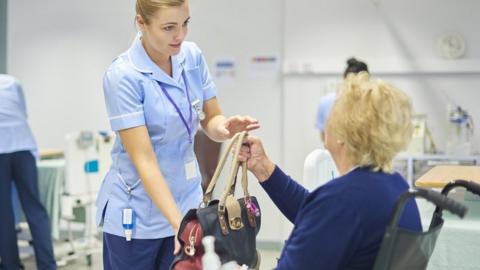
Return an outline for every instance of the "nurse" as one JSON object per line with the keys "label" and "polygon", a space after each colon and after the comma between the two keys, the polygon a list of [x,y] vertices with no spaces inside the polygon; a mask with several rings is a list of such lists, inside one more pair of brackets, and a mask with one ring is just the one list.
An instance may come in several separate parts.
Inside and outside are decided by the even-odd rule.
{"label": "nurse", "polygon": [[47,270],[56,269],[48,216],[46,210],[40,200],[36,162],[33,153],[37,152],[37,146],[27,121],[27,110],[22,88],[14,77],[0,73],[0,217],[1,221],[0,230],[0,269],[21,269],[12,204],[12,178],[15,183],[21,204],[27,220],[32,236],[37,268]]}
{"label": "nurse", "polygon": [[[323,144],[325,140],[325,127],[328,116],[336,100],[336,92],[331,92],[326,95],[321,99],[318,107],[315,126],[320,132],[320,137]],[[355,58],[349,58],[347,61],[347,66],[344,72],[343,76],[344,80],[350,74],[357,74],[363,71],[369,73],[368,67],[366,63]]]}
{"label": "nurse", "polygon": [[254,118],[238,116],[227,118],[223,116],[216,98],[216,88],[210,76],[204,57],[196,44],[184,41],[190,20],[188,0],[136,0],[136,23],[140,32],[129,49],[114,60],[104,76],[104,91],[107,110],[111,126],[118,136],[112,151],[112,165],[103,182],[97,200],[97,222],[103,225],[104,237],[104,269],[168,269],[173,259],[174,249],[177,253],[180,247],[175,238],[182,217],[189,209],[198,207],[202,197],[201,176],[193,149],[193,140],[200,123],[207,136],[218,142],[229,139],[237,132],[259,128],[258,122]]}

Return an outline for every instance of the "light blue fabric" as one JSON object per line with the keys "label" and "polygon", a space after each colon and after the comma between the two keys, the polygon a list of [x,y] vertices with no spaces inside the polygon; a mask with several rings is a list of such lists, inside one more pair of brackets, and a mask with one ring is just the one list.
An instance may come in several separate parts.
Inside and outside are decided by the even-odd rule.
{"label": "light blue fabric", "polygon": [[15,78],[9,75],[0,74],[0,153],[4,154],[27,150],[35,152],[37,147],[36,143],[27,121],[27,113],[24,95],[22,88]]}
{"label": "light blue fabric", "polygon": [[[182,213],[185,214],[189,209],[198,207],[202,197],[201,176],[193,149],[193,143],[190,142],[187,130],[174,107],[168,100],[159,86],[159,81],[179,107],[183,114],[188,119],[190,104],[187,99],[185,88],[187,83],[191,102],[198,99],[203,102],[216,96],[216,88],[212,81],[204,58],[200,50],[194,43],[184,42],[179,54],[172,57],[172,78],[163,72],[147,55],[141,43],[141,38],[139,34],[129,50],[116,58],[107,71],[104,78],[104,90],[106,106],[112,129],[116,132],[120,130],[146,125],[162,173]],[[168,237],[174,235],[172,228],[148,195],[141,183],[132,191],[132,197],[130,202],[122,178],[128,186],[133,186],[140,177],[117,136],[112,152],[112,165],[103,182],[97,200],[97,224],[103,224],[104,232],[124,237],[122,225],[122,209],[129,206],[134,209],[137,219],[133,234],[133,239],[154,239]],[[196,163],[197,177],[186,180],[185,164],[192,161]],[[190,126],[193,136],[198,129],[199,121],[197,114],[193,112]]]}
{"label": "light blue fabric", "polygon": [[336,93],[332,92],[324,96],[320,101],[320,103],[317,111],[316,124],[315,123],[316,128],[320,130],[322,132],[326,131],[325,130],[326,121],[331,110],[332,109],[336,99]]}

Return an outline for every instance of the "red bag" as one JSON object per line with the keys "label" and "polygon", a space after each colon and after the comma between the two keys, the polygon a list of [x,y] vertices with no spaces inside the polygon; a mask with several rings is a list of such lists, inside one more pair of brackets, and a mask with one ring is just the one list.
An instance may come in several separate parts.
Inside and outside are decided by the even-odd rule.
{"label": "red bag", "polygon": [[201,241],[203,237],[203,232],[199,222],[197,219],[192,219],[187,223],[185,224],[185,228],[179,236],[180,241],[183,249],[181,253],[187,255],[180,261],[175,265],[175,270],[187,270],[202,269],[202,263],[201,259],[204,253],[203,247]]}

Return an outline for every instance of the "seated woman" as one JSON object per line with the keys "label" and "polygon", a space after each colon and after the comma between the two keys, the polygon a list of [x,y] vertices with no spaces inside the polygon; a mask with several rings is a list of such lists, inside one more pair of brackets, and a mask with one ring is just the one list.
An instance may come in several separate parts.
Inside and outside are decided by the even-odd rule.
{"label": "seated woman", "polygon": [[[400,195],[408,189],[408,184],[402,176],[392,171],[392,160],[396,154],[407,146],[412,135],[411,102],[403,92],[384,82],[370,79],[367,73],[349,75],[340,90],[339,95],[327,122],[325,142],[326,148],[330,151],[339,170],[340,176],[310,193],[286,174],[268,158],[260,140],[254,137],[247,137],[239,159],[248,161],[248,168],[257,178],[274,203],[290,221],[294,223],[294,228],[285,245],[278,263],[277,269],[372,269],[388,222],[391,216],[394,205]],[[402,228],[421,232],[421,222],[416,203],[412,200],[406,205],[400,224]]]}

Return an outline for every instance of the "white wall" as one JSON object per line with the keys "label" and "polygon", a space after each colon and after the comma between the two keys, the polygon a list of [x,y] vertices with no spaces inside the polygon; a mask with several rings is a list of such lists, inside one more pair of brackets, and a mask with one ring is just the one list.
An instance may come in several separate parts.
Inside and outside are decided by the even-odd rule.
{"label": "white wall", "polygon": [[102,76],[112,59],[128,47],[135,34],[134,21],[134,0],[122,1],[92,1],[57,0],[39,1],[15,0],[8,3],[8,72],[19,78],[24,87],[31,125],[40,147],[63,147],[63,138],[67,132],[85,129],[109,129],[105,110],[102,87]]}
{"label": "white wall", "polygon": [[[237,74],[232,85],[227,87],[218,84],[220,102],[225,115],[244,114],[252,115],[260,121],[261,129],[253,134],[262,138],[269,153],[274,160],[281,161],[281,155],[281,82],[280,73],[276,76],[261,78],[252,78],[249,72],[249,61],[253,56],[278,55],[282,54],[282,4],[277,0],[256,1],[252,0],[236,1],[214,0],[199,1],[191,0],[191,19],[189,39],[196,42],[203,51],[212,71],[212,65],[218,57],[227,57],[235,60]],[[278,236],[283,234],[285,221],[259,185],[250,180],[250,193],[258,197],[262,211],[262,228],[258,239],[268,241],[279,240]]]}
{"label": "white wall", "polygon": [[[285,69],[310,70],[315,74],[298,75],[288,74],[284,78],[285,104],[284,148],[286,169],[295,177],[302,178],[302,160],[308,152],[319,146],[319,136],[313,128],[318,101],[324,93],[325,87],[333,80],[338,80],[346,65],[345,61],[348,57],[355,56],[366,61],[369,65],[373,74],[391,82],[408,93],[412,97],[415,109],[419,113],[427,113],[428,123],[438,148],[444,151],[448,131],[446,106],[449,100],[467,109],[476,120],[480,119],[480,108],[476,104],[480,97],[480,36],[476,27],[480,22],[480,18],[475,13],[480,7],[480,2],[465,0],[454,1],[444,0],[428,0],[420,1],[412,0],[392,1],[380,0],[378,9],[370,0],[301,0],[297,1],[286,1],[285,43]],[[464,60],[444,60],[437,54],[436,47],[437,38],[443,33],[452,31],[463,34],[467,42],[467,50]],[[478,124],[475,131],[474,145],[476,152],[480,151],[480,131]]]}

